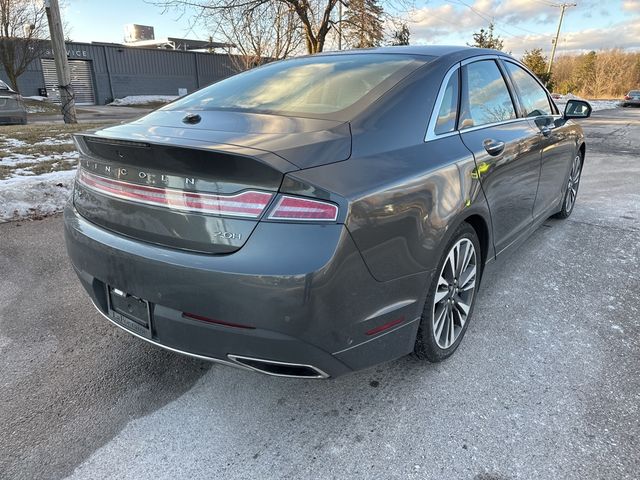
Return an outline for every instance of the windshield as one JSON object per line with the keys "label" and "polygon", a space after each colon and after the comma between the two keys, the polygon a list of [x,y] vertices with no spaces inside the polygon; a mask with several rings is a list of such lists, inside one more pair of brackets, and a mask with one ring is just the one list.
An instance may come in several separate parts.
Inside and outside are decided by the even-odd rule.
{"label": "windshield", "polygon": [[297,114],[322,115],[338,112],[351,106],[388,80],[387,88],[430,59],[429,57],[415,57],[406,55],[369,53],[325,56],[313,56],[272,63],[265,66],[244,72],[211,85],[172,103],[162,109],[169,110],[213,110],[226,109]]}

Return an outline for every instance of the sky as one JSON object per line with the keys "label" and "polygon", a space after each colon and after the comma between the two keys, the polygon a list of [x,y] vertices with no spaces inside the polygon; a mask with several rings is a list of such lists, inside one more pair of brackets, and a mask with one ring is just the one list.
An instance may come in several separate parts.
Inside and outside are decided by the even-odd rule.
{"label": "sky", "polygon": [[[504,41],[505,49],[519,56],[526,50],[539,47],[547,53],[551,50],[551,41],[555,34],[561,10],[553,0],[415,0],[407,13],[412,44],[447,44],[462,45],[471,41],[472,33],[494,21],[497,33]],[[156,38],[172,36],[207,40],[209,33],[199,26],[192,26],[192,12],[167,11],[143,0],[66,0],[63,16],[70,30],[70,38],[76,41],[123,42],[124,24],[135,23],[154,26]],[[640,0],[573,0],[577,5],[566,10],[557,52],[571,53],[606,48],[622,48],[640,50]]]}

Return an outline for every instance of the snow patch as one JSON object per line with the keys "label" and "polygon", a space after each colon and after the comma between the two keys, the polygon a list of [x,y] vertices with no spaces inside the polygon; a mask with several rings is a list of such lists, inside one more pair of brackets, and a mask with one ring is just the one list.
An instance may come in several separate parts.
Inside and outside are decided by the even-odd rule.
{"label": "snow patch", "polygon": [[565,95],[560,95],[559,98],[555,98],[554,100],[559,109],[563,111],[566,104],[570,99],[581,100],[587,101],[591,106],[593,111],[597,111],[617,108],[620,104],[620,100],[594,100],[584,99],[573,94],[570,93]]}
{"label": "snow patch", "polygon": [[145,105],[146,104],[160,102],[168,103],[178,98],[178,96],[170,95],[138,95],[134,96],[125,96],[127,97],[116,99],[108,105],[115,106]]}
{"label": "snow patch", "polygon": [[76,170],[66,170],[34,176],[16,176],[0,181],[0,222],[20,219],[21,218],[48,215],[60,212],[71,194]]}

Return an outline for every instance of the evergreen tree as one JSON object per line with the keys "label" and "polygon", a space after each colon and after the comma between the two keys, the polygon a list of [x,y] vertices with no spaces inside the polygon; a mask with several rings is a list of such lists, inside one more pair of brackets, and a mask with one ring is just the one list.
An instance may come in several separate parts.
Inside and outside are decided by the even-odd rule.
{"label": "evergreen tree", "polygon": [[529,51],[525,51],[525,53],[521,60],[523,64],[527,66],[540,80],[548,89],[552,89],[551,78],[551,73],[547,73],[548,62],[547,58],[543,54],[541,48],[536,48]]}
{"label": "evergreen tree", "polygon": [[350,0],[349,7],[343,20],[345,24],[343,31],[344,36],[348,44],[353,48],[368,48],[380,46],[384,36],[382,19],[383,9],[379,4],[378,0]]}
{"label": "evergreen tree", "polygon": [[578,62],[572,79],[578,90],[588,97],[593,96],[595,92],[596,76],[596,69],[597,55],[595,51],[591,51],[578,57]]}
{"label": "evergreen tree", "polygon": [[391,40],[390,45],[395,46],[401,46],[410,44],[410,31],[406,23],[402,23],[399,29],[395,30],[392,35],[392,39]]}
{"label": "evergreen tree", "polygon": [[473,43],[468,45],[473,47],[499,50],[503,50],[503,40],[496,34],[494,34],[494,24],[490,22],[488,29],[481,29],[480,31],[473,34]]}

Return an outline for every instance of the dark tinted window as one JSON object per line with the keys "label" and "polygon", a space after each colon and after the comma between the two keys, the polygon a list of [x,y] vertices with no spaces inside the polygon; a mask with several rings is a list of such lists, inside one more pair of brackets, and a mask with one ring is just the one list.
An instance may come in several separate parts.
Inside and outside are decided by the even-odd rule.
{"label": "dark tinted window", "polygon": [[494,123],[516,118],[516,113],[507,86],[497,65],[493,60],[475,62],[467,65],[462,70],[465,88],[462,93],[464,101],[459,125],[460,129]]}
{"label": "dark tinted window", "polygon": [[164,108],[170,110],[192,109],[197,110],[238,109],[251,111],[282,112],[305,114],[327,114],[342,110],[354,104],[386,80],[395,76],[398,80],[425,62],[429,57],[417,58],[405,55],[375,54],[319,56],[307,57],[278,62],[242,73],[221,81],[185,97]]}
{"label": "dark tinted window", "polygon": [[540,85],[527,71],[515,64],[510,62],[505,62],[506,67],[518,90],[522,105],[525,110],[525,115],[531,117],[542,115],[550,115],[552,112],[546,91]]}
{"label": "dark tinted window", "polygon": [[456,71],[450,78],[446,87],[440,106],[439,112],[434,130],[435,134],[441,134],[450,132],[455,130],[456,124],[456,118],[458,105],[459,89],[459,80],[458,71]]}

